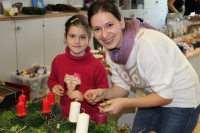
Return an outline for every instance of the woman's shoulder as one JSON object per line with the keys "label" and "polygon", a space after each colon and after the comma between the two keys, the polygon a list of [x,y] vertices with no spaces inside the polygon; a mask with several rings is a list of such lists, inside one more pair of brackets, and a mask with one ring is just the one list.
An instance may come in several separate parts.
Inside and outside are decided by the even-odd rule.
{"label": "woman's shoulder", "polygon": [[149,40],[153,41],[164,40],[171,40],[171,39],[161,32],[156,30],[149,29],[141,28],[136,36],[136,40],[142,39],[143,40]]}

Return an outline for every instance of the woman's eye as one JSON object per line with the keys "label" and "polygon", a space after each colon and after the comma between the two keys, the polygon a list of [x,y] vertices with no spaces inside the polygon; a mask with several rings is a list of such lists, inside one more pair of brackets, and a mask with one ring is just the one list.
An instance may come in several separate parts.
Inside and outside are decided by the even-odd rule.
{"label": "woman's eye", "polygon": [[113,26],[113,24],[108,24],[107,26],[108,28]]}
{"label": "woman's eye", "polygon": [[96,28],[92,30],[94,30],[94,32],[99,32],[100,30],[100,28]]}

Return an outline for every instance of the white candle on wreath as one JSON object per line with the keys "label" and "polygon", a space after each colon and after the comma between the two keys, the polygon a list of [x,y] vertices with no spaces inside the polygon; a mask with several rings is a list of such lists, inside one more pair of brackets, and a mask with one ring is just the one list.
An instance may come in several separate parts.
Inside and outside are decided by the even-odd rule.
{"label": "white candle on wreath", "polygon": [[78,116],[80,114],[80,110],[81,104],[80,103],[75,101],[76,102],[71,102],[70,106],[69,119],[70,122],[77,122]]}
{"label": "white candle on wreath", "polygon": [[89,115],[85,113],[81,113],[78,115],[78,119],[76,127],[76,133],[88,133],[89,119]]}

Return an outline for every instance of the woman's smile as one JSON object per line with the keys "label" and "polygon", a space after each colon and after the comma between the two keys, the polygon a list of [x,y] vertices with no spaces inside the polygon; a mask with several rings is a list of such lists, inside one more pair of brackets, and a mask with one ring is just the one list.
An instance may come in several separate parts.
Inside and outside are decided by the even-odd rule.
{"label": "woman's smile", "polygon": [[104,40],[103,40],[106,46],[107,45],[108,45],[112,43],[114,39],[114,37],[112,37],[112,38]]}

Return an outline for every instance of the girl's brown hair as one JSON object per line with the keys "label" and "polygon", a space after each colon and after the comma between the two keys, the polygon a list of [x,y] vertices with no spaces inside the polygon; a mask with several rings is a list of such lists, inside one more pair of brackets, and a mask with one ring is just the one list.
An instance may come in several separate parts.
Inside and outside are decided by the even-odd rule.
{"label": "girl's brown hair", "polygon": [[75,15],[70,18],[69,18],[65,24],[65,34],[67,35],[68,32],[70,27],[73,25],[74,26],[82,26],[84,29],[85,27],[85,29],[87,33],[89,38],[91,35],[91,29],[88,23],[88,19],[83,15],[82,14],[78,14],[76,15]]}

